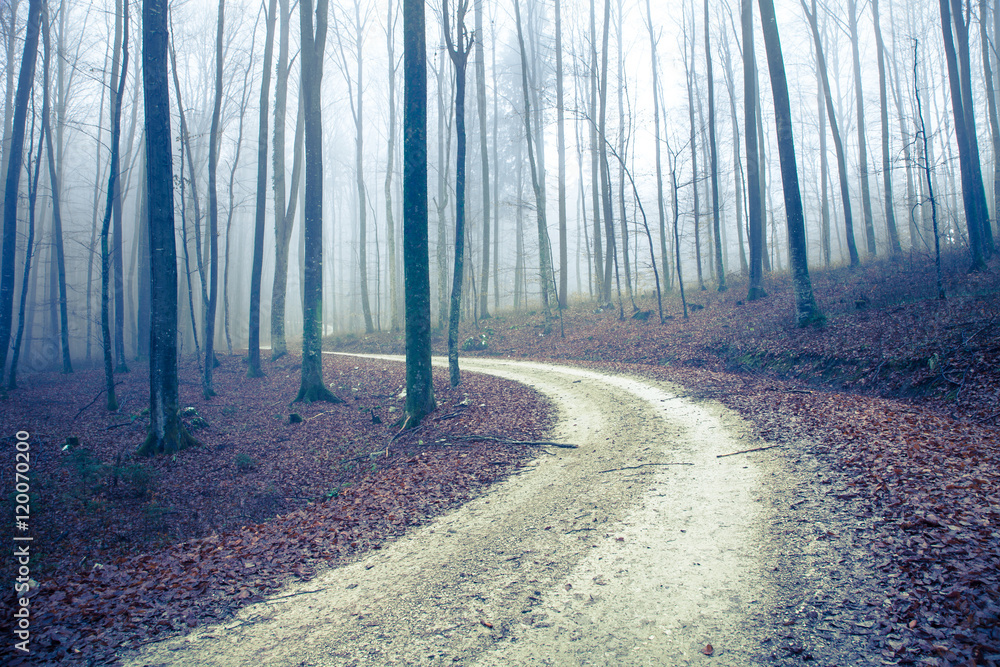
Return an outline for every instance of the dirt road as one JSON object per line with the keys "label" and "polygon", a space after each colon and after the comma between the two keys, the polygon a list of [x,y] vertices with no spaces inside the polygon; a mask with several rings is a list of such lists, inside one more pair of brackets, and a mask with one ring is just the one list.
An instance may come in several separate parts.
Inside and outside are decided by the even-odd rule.
{"label": "dirt road", "polygon": [[[233,621],[147,647],[126,665],[610,665],[767,665],[784,656],[798,661],[808,649],[819,664],[859,664],[862,638],[812,634],[805,647],[782,645],[804,639],[774,631],[779,618],[823,619],[836,605],[840,615],[847,601],[834,603],[830,580],[840,580],[846,557],[831,558],[831,551],[845,547],[816,539],[815,515],[802,522],[786,518],[790,496],[816,500],[804,476],[825,474],[814,460],[799,457],[794,474],[781,450],[716,457],[761,446],[738,418],[713,404],[692,402],[679,388],[655,382],[541,363],[464,359],[463,369],[518,379],[551,398],[559,413],[552,440],[579,445],[577,449],[552,449],[527,468],[480,497],[345,567],[326,571],[309,582],[291,585],[276,597],[242,610]],[[824,595],[831,599],[818,613],[807,604]]]}

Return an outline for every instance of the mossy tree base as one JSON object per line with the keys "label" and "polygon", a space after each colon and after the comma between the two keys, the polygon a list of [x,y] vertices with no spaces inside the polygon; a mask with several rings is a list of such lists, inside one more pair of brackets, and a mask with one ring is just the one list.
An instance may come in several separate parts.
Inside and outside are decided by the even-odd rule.
{"label": "mossy tree base", "polygon": [[183,449],[194,446],[202,445],[198,440],[188,433],[178,417],[175,423],[169,426],[161,438],[154,432],[150,432],[145,440],[135,453],[139,456],[145,456],[149,457],[163,454],[167,455],[174,454]]}
{"label": "mossy tree base", "polygon": [[753,287],[748,290],[747,301],[752,301],[765,298],[769,295],[763,288],[759,287]]}
{"label": "mossy tree base", "polygon": [[316,402],[327,402],[336,404],[345,402],[335,395],[327,388],[321,384],[314,384],[308,387],[302,387],[299,392],[294,402],[303,402],[307,403]]}

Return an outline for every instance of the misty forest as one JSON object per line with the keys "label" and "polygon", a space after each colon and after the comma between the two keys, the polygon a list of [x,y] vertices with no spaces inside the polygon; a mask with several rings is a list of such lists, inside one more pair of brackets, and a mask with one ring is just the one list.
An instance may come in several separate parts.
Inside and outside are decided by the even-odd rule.
{"label": "misty forest", "polygon": [[[0,13],[4,78],[0,263],[0,412],[6,517],[25,560],[6,558],[10,664],[447,664],[686,664],[715,655],[733,664],[1000,665],[1000,279],[996,255],[1000,225],[1000,3],[996,0],[432,0],[114,0],[3,0]],[[294,610],[313,601],[328,611],[328,626],[303,644],[306,619],[277,614],[260,627],[231,626],[233,616],[275,598]],[[359,558],[370,573],[331,599],[321,591],[342,588]],[[378,560],[382,555],[425,574],[408,576]],[[239,642],[246,654],[228,653],[212,632]]]}

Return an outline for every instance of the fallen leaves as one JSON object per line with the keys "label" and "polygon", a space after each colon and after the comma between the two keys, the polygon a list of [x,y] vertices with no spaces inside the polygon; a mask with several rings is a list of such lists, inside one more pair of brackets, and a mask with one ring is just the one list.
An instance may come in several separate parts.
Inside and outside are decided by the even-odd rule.
{"label": "fallen leaves", "polygon": [[[290,425],[281,407],[294,397],[298,379],[286,360],[266,365],[267,378],[249,381],[237,358],[224,358],[216,372],[217,398],[203,401],[194,364],[183,367],[181,399],[211,425],[197,433],[205,447],[183,451],[173,458],[129,460],[127,455],[141,440],[143,419],[133,428],[105,429],[106,415],[92,406],[73,423],[66,395],[90,395],[71,387],[103,382],[100,371],[25,378],[23,387],[1,406],[4,423],[17,423],[33,434],[33,491],[38,488],[32,527],[41,556],[31,571],[42,583],[33,602],[32,662],[110,662],[120,650],[225,618],[238,607],[264,598],[292,577],[308,582],[320,568],[369,548],[378,548],[384,541],[473,496],[517,468],[534,450],[473,439],[474,434],[503,434],[510,439],[537,441],[548,423],[543,399],[526,388],[496,378],[466,374],[458,390],[448,389],[446,372],[437,377],[436,394],[442,412],[475,394],[477,400],[454,419],[428,423],[420,431],[429,442],[467,438],[460,446],[424,447],[403,437],[388,445],[394,429],[371,422],[372,405],[396,407],[404,372],[403,365],[355,359],[325,361],[325,375],[335,386],[358,388],[347,403],[325,409],[323,418]],[[122,379],[119,395],[127,405],[139,406],[146,379],[141,369]],[[146,495],[126,494],[139,470],[153,471]],[[68,434],[78,434],[85,456],[60,449]],[[254,460],[253,468],[241,470],[231,462],[241,454]]]}

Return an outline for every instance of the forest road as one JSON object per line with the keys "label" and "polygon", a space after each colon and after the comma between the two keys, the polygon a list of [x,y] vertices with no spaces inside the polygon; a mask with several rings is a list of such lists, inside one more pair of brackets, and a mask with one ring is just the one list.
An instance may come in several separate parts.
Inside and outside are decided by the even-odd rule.
{"label": "forest road", "polygon": [[504,360],[462,359],[463,370],[491,374],[524,382],[550,399],[558,415],[551,440],[579,445],[576,449],[549,448],[524,469],[477,498],[342,567],[323,571],[311,581],[292,583],[272,599],[246,607],[231,621],[151,645],[128,657],[127,665],[269,665],[505,665],[755,665],[770,661],[776,602],[784,593],[772,572],[784,539],[773,536],[775,480],[795,480],[785,459],[771,451],[716,457],[761,446],[738,416],[711,402],[694,402],[674,385],[565,366]]}

